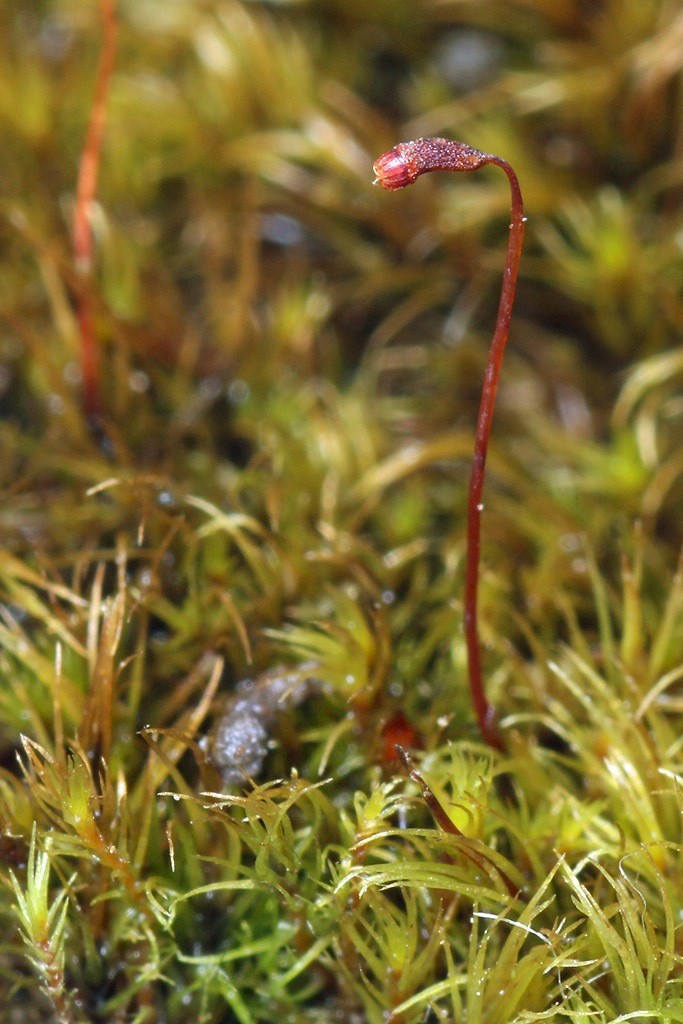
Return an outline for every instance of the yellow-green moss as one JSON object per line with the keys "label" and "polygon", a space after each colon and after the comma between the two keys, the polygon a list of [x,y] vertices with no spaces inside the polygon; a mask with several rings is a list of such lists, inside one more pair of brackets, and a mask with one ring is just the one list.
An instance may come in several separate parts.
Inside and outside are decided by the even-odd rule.
{"label": "yellow-green moss", "polygon": [[[119,55],[111,93],[94,224],[97,260],[92,299],[102,358],[103,423],[92,432],[81,410],[70,230],[78,162],[89,114],[100,43],[99,4],[49,0],[0,8],[0,252],[0,1021],[363,1024],[681,1021],[683,577],[679,565],[683,496],[680,326],[683,321],[683,221],[680,209],[680,10],[665,0],[448,0],[405,3],[118,0]],[[482,370],[495,310],[508,220],[506,183],[496,175],[422,181],[404,196],[372,189],[371,160],[399,139],[448,133],[516,165],[529,218],[522,274],[489,458],[480,603],[488,695],[499,711],[508,753],[491,753],[479,740],[467,690],[462,608],[466,484]],[[241,680],[303,665],[317,683],[269,710],[260,776],[224,793],[211,739]],[[393,755],[393,738],[412,747],[413,763],[441,802],[454,831],[442,832]]]}

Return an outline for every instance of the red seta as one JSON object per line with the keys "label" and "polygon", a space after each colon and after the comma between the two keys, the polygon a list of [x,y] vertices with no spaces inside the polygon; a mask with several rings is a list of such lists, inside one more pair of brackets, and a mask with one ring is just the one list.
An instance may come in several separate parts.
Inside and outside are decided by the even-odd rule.
{"label": "red seta", "polygon": [[389,190],[397,190],[413,183],[421,174],[434,171],[473,171],[490,164],[500,167],[508,177],[511,193],[511,214],[507,252],[496,323],[489,351],[478,416],[467,503],[467,537],[464,606],[464,628],[468,657],[468,671],[470,694],[482,737],[491,746],[503,752],[504,746],[493,707],[486,698],[483,681],[477,607],[480,557],[482,497],[489,439],[501,366],[508,336],[522,250],[525,221],[522,195],[517,177],[511,166],[500,157],[477,150],[464,143],[436,137],[419,139],[399,144],[378,158],[373,167],[376,183]]}

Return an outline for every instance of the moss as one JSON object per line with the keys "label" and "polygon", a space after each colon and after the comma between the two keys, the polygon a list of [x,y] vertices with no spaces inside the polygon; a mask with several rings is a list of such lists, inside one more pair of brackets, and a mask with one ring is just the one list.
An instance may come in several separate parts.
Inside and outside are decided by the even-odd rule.
{"label": "moss", "polygon": [[[71,222],[101,40],[100,6],[49,0],[0,10],[0,122],[5,140],[0,208],[0,920],[0,1021],[121,1022],[387,1022],[678,1021],[681,1017],[681,691],[683,639],[680,299],[683,274],[677,152],[681,63],[673,46],[679,12],[660,0],[554,4],[530,0],[361,5],[219,2],[119,3],[117,66],[112,80],[93,229],[95,260],[86,291],[101,363],[101,419],[83,414]],[[487,341],[495,313],[508,219],[506,185],[496,174],[426,180],[391,198],[372,188],[371,162],[398,141],[423,134],[452,135],[513,162],[521,182],[530,223],[486,480],[480,608],[487,694],[500,715],[505,754],[482,744],[470,704],[462,630],[466,484]],[[221,725],[246,695],[262,712],[256,779],[223,776],[214,749]],[[462,47],[480,60],[479,76],[465,76]],[[409,775],[394,757],[394,742],[410,748]],[[444,813],[433,818],[425,792]]]}

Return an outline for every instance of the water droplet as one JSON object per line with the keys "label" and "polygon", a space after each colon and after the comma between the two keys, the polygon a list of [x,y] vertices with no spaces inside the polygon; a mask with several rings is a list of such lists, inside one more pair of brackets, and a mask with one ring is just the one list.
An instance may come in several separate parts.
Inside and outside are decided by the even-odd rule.
{"label": "water droplet", "polygon": [[246,403],[250,396],[250,390],[249,386],[244,380],[236,379],[229,384],[227,391],[228,399],[230,403],[236,406],[240,406]]}
{"label": "water droplet", "polygon": [[142,371],[138,370],[130,372],[128,379],[129,388],[133,393],[140,394],[144,393],[148,389],[150,381],[148,375]]}
{"label": "water droplet", "polygon": [[63,370],[63,377],[66,383],[70,385],[76,386],[80,384],[82,380],[82,372],[80,364],[75,361],[70,361],[65,366]]}
{"label": "water droplet", "polygon": [[138,575],[138,584],[141,588],[146,589],[150,587],[153,580],[153,576],[151,570],[148,568],[144,568]]}
{"label": "water droplet", "polygon": [[47,403],[50,412],[54,415],[63,415],[65,408],[65,404],[63,399],[59,394],[54,393],[49,396]]}

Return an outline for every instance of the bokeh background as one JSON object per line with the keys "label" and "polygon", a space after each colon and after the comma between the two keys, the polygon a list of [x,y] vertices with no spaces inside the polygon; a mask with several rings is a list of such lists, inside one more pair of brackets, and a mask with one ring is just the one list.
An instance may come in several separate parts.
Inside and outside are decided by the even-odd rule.
{"label": "bokeh background", "polygon": [[[679,0],[118,0],[116,65],[110,85],[96,202],[91,211],[95,263],[86,287],[100,359],[101,416],[85,415],[72,229],[78,175],[102,45],[102,13],[96,0],[10,0],[0,7],[0,734],[3,910],[14,938],[0,960],[20,1019],[174,1021],[349,1020],[535,1020],[558,1004],[571,1020],[580,1012],[537,952],[537,976],[513,998],[463,987],[487,973],[510,934],[490,932],[477,961],[460,906],[425,899],[417,866],[400,879],[410,895],[390,900],[359,875],[364,856],[354,844],[402,811],[391,788],[380,807],[348,824],[370,792],[394,784],[393,737],[424,751],[436,788],[465,779],[472,835],[503,851],[539,894],[571,804],[603,798],[614,812],[608,827],[588,836],[586,818],[558,844],[572,864],[597,846],[680,841],[670,802],[655,825],[602,781],[596,763],[607,735],[622,736],[629,757],[629,720],[654,686],[669,693],[662,715],[678,715],[681,592],[683,303],[683,12]],[[481,381],[497,306],[509,218],[508,181],[495,167],[470,175],[429,175],[399,194],[373,187],[372,161],[397,141],[442,134],[506,158],[518,171],[529,223],[490,452],[480,601],[488,693],[516,739],[524,824],[497,840],[505,801],[485,769],[469,700],[461,625],[466,491]],[[239,679],[313,660],[317,683],[274,722],[257,783],[290,776],[333,779],[328,804],[302,813],[280,842],[283,862],[264,868],[256,839],[224,825],[243,806],[191,813],[158,792],[221,791],[211,740]],[[62,895],[71,961],[50,941],[25,960],[9,870],[23,886],[33,827]],[[642,1008],[643,997],[607,970],[599,998],[577,968],[589,1010],[605,1020]],[[218,862],[270,895],[211,893],[219,911],[172,902],[194,887],[219,884]],[[96,833],[74,822],[73,763],[81,766]],[[376,854],[376,865],[444,858],[419,846],[397,853],[393,839]],[[431,951],[401,960],[392,943],[409,932]],[[677,718],[654,730],[676,767]],[[526,865],[518,838],[526,828],[539,844]],[[318,900],[347,878],[349,903]],[[543,772],[561,792],[548,819]],[[635,767],[651,790],[662,760]],[[329,844],[313,855],[308,844],[316,828]],[[594,934],[576,958],[596,955]],[[588,934],[570,915],[567,934]]]}

